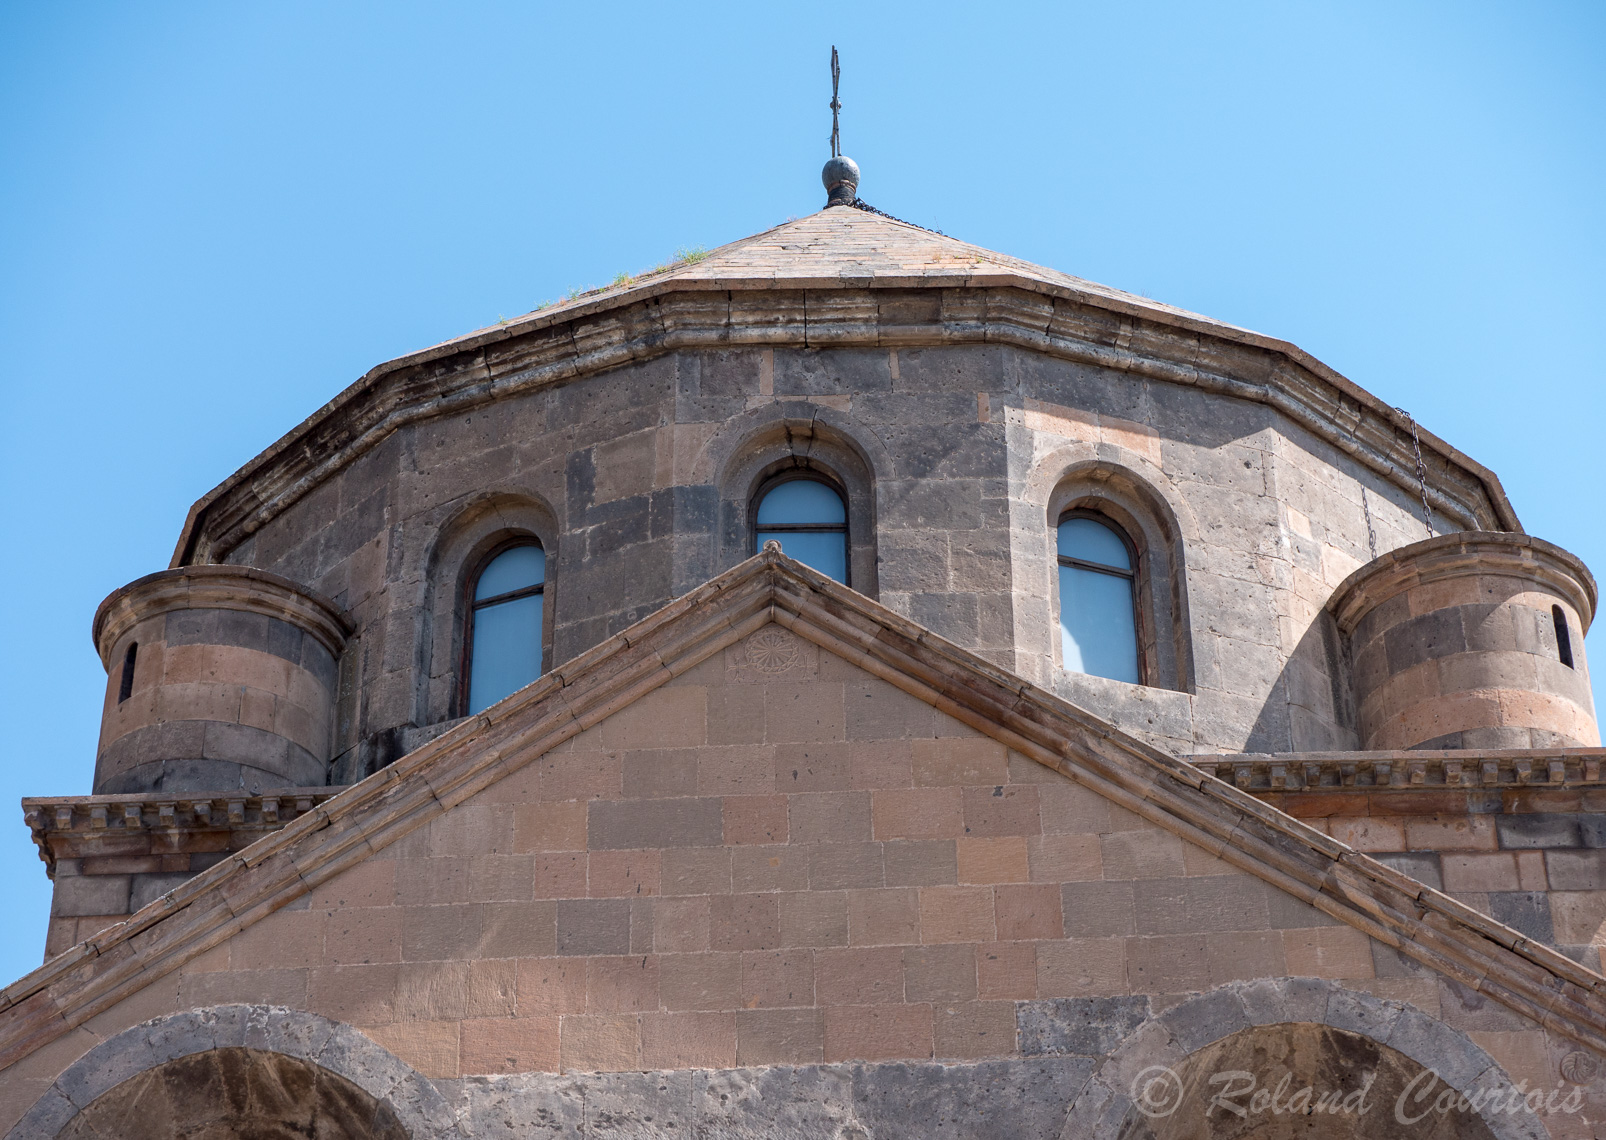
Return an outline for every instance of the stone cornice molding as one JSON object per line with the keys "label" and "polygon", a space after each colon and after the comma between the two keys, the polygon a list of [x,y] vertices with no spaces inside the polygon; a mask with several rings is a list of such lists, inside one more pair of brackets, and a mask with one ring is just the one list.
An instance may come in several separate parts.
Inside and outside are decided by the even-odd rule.
{"label": "stone cornice molding", "polygon": [[1409,589],[1431,582],[1483,574],[1509,575],[1544,584],[1568,601],[1578,615],[1585,633],[1590,627],[1597,602],[1597,585],[1583,561],[1558,545],[1521,533],[1469,530],[1442,535],[1397,548],[1356,569],[1334,590],[1327,605],[1342,632],[1349,637],[1364,616],[1379,605]]}
{"label": "stone cornice molding", "polygon": [[141,577],[111,593],[97,608],[92,624],[92,636],[104,667],[110,669],[112,652],[125,634],[142,621],[171,611],[190,609],[222,609],[259,614],[287,622],[313,635],[337,660],[355,627],[334,601],[283,576],[248,567],[224,566],[194,566],[166,570]]}
{"label": "stone cornice molding", "polygon": [[215,866],[0,991],[0,1068],[10,1064],[288,904],[759,628],[773,621],[1220,858],[1563,1036],[1606,1053],[1606,979],[1549,948],[1299,822],[1190,764],[1153,748],[776,552],[766,551],[727,572]]}
{"label": "stone cornice molding", "polygon": [[1488,750],[1407,750],[1364,752],[1193,755],[1187,758],[1196,766],[1241,789],[1256,791],[1359,791],[1398,792],[1472,789],[1498,791],[1592,787],[1606,784],[1606,747]]}
{"label": "stone cornice molding", "polygon": [[[192,506],[175,550],[172,567],[215,561],[311,490],[402,427],[679,350],[715,347],[928,347],[965,344],[1000,344],[1267,405],[1415,497],[1419,495],[1410,422],[1396,410],[1288,342],[1082,283],[1001,270],[992,272],[814,276],[676,277],[605,291],[595,298],[546,310],[379,365]],[[1464,529],[1521,530],[1521,526],[1495,474],[1418,426],[1429,475],[1427,493],[1434,508]]]}

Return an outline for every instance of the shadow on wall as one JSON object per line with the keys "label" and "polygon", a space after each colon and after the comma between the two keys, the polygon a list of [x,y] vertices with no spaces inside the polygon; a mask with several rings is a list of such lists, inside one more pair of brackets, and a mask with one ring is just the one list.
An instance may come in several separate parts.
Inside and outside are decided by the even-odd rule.
{"label": "shadow on wall", "polygon": [[1317,615],[1279,673],[1244,744],[1243,752],[1259,753],[1351,751],[1359,748],[1348,653],[1333,616],[1324,610]]}

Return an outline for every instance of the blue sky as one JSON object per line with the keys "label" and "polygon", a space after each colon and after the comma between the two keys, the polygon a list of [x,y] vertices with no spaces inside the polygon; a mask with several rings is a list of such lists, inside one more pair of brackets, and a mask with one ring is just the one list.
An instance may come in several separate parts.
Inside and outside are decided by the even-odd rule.
{"label": "blue sky", "polygon": [[680,246],[714,246],[818,208],[829,133],[829,46],[842,50],[843,146],[865,171],[860,195],[882,209],[957,237],[1294,341],[1499,473],[1526,527],[1606,570],[1606,516],[1597,476],[1606,408],[1600,347],[1606,286],[1606,8],[1588,3],[1257,3],[721,5],[356,4],[97,4],[0,2],[0,481],[5,507],[0,853],[9,921],[0,930],[0,985],[40,962],[50,888],[15,806],[22,795],[88,792],[105,677],[88,638],[93,608],[114,587],[166,565],[188,505],[376,363],[660,261]]}

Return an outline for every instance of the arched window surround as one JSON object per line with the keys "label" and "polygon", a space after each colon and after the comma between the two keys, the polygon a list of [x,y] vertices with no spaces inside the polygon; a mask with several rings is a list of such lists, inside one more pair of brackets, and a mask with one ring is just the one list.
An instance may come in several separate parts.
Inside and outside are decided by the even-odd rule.
{"label": "arched window surround", "polygon": [[1130,544],[1135,566],[1134,591],[1140,674],[1143,686],[1187,692],[1194,691],[1192,640],[1188,614],[1183,543],[1175,517],[1166,501],[1135,472],[1115,464],[1099,461],[1075,465],[1061,475],[1048,499],[1045,515],[1045,561],[1053,670],[1063,674],[1060,639],[1060,603],[1057,579],[1056,532],[1061,519],[1085,512],[1113,525]]}
{"label": "arched window surround", "polygon": [[462,505],[442,524],[424,567],[428,600],[423,607],[418,640],[419,664],[416,675],[414,723],[421,726],[445,723],[466,715],[467,691],[464,658],[474,585],[482,568],[495,556],[511,546],[533,542],[545,551],[546,567],[543,594],[541,671],[544,676],[555,664],[555,615],[561,607],[562,581],[560,534],[555,511],[527,492],[490,492]]}
{"label": "arched window surround", "polygon": [[760,491],[788,474],[816,478],[837,489],[847,508],[848,548],[848,578],[852,589],[873,599],[877,591],[876,519],[877,515],[877,469],[870,457],[880,451],[856,437],[853,427],[828,409],[788,402],[769,405],[751,419],[741,432],[716,439],[717,449],[710,455],[712,480],[718,489],[719,503],[716,568],[729,569],[755,554],[755,513]]}

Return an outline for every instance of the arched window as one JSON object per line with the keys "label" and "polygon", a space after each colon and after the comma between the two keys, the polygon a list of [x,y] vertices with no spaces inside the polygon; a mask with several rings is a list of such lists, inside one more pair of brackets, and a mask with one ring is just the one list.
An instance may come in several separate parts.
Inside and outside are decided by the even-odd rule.
{"label": "arched window", "polygon": [[818,479],[794,477],[773,485],[759,497],[755,518],[755,548],[760,551],[766,541],[773,539],[780,541],[783,553],[844,584],[848,581],[848,542],[846,505],[840,493],[832,486]]}
{"label": "arched window", "polygon": [[1108,521],[1092,512],[1072,512],[1063,517],[1058,527],[1057,542],[1062,660],[1064,670],[1141,684],[1135,601],[1136,562],[1130,540]]}
{"label": "arched window", "polygon": [[536,679],[541,674],[545,553],[538,544],[524,543],[506,548],[488,561],[474,582],[464,655],[467,662],[467,715],[476,714]]}

